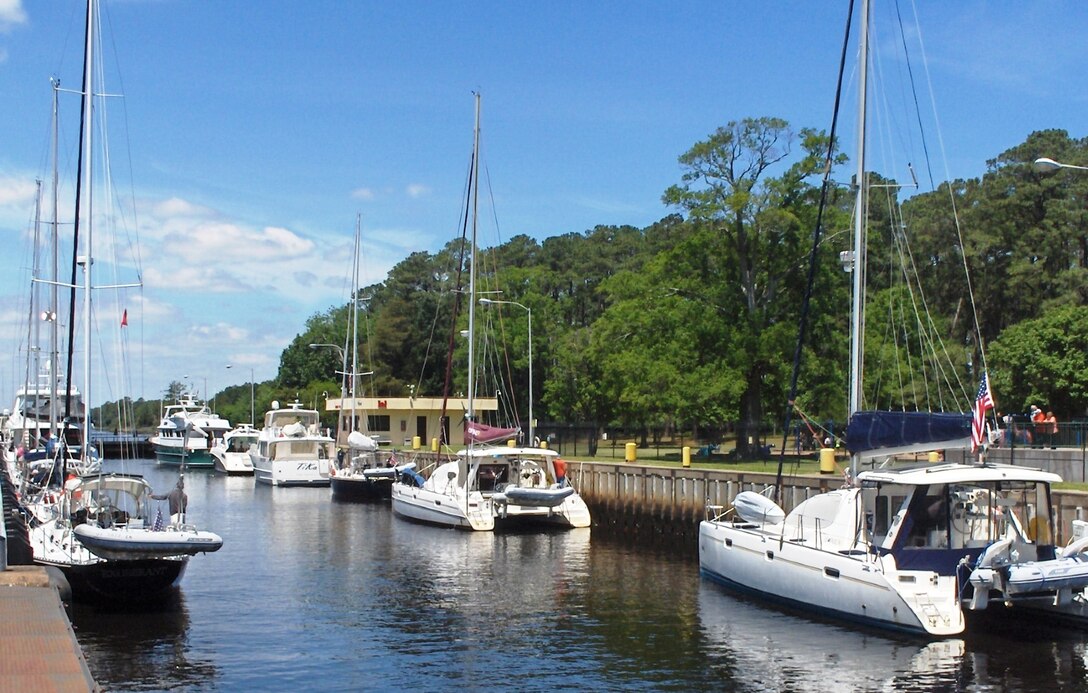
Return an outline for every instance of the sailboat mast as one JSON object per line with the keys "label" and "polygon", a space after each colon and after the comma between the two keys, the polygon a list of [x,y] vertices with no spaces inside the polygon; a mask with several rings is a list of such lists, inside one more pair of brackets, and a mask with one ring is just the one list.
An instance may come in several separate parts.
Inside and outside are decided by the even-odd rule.
{"label": "sailboat mast", "polygon": [[[467,421],[470,426],[474,421],[475,375],[474,357],[476,285],[478,263],[477,234],[479,148],[481,99],[480,94],[475,92],[475,117],[471,176],[472,196],[472,221],[470,263],[469,300],[468,313],[469,317],[468,326],[469,343],[468,356]],[[472,441],[470,436],[469,442],[471,447]]]}
{"label": "sailboat mast", "polygon": [[[40,380],[40,334],[38,318],[39,296],[38,282],[40,278],[40,224],[41,202],[41,179],[36,181],[35,208],[35,215],[32,251],[32,274],[30,304],[28,316],[29,322],[28,326],[27,343],[28,355],[24,386],[24,412],[29,401],[31,383],[34,383],[34,390],[38,393]],[[35,394],[35,411],[40,400]],[[27,443],[37,443],[27,438]]]}
{"label": "sailboat mast", "polygon": [[50,432],[55,441],[58,431],[58,412],[56,395],[59,383],[57,379],[59,370],[58,355],[58,321],[59,241],[59,101],[58,96],[60,85],[60,80],[55,78],[51,80],[53,88],[52,107],[52,232],[51,236],[52,262],[49,314],[48,319],[50,323],[49,371],[49,400]]}
{"label": "sailboat mast", "polygon": [[[358,322],[360,258],[361,232],[361,214],[357,214],[354,243],[354,252],[351,295],[352,299],[351,322],[352,326],[351,343],[351,384],[350,388],[351,400],[351,428],[357,431],[356,414],[357,384],[358,373],[357,368],[358,342],[357,327]],[[369,433],[369,426],[365,428]]]}
{"label": "sailboat mast", "polygon": [[83,400],[85,408],[83,430],[83,439],[81,443],[81,459],[86,467],[89,455],[90,410],[92,401],[91,380],[91,352],[90,345],[91,323],[93,250],[93,198],[92,189],[93,175],[92,144],[94,113],[94,40],[98,21],[97,0],[88,0],[88,12],[85,51],[83,106],[82,134],[83,146],[82,154],[84,162],[82,187],[85,192],[83,220],[86,226],[83,258],[84,270],[83,322],[84,334],[83,357],[84,373]]}
{"label": "sailboat mast", "polygon": [[865,226],[867,199],[866,180],[867,90],[869,0],[862,2],[859,47],[859,85],[856,187],[857,196],[854,210],[853,269],[853,294],[851,318],[851,355],[850,370],[849,415],[853,415],[861,406],[861,395],[863,364],[864,298],[866,258],[866,231]]}

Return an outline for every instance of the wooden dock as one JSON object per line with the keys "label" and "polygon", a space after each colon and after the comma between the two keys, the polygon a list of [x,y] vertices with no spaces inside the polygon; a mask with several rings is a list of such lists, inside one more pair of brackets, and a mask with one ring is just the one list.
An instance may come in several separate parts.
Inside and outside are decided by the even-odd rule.
{"label": "wooden dock", "polygon": [[0,691],[27,693],[43,692],[72,693],[100,690],[93,680],[55,586],[50,583],[45,569],[37,566],[14,566],[0,572]]}

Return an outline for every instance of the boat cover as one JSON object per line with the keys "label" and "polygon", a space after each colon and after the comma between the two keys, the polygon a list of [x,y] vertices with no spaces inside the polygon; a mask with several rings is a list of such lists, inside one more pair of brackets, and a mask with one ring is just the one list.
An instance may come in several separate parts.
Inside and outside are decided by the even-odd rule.
{"label": "boat cover", "polygon": [[774,501],[758,493],[750,491],[745,491],[739,493],[734,499],[733,503],[735,511],[740,518],[747,522],[776,525],[782,523],[785,518],[785,513]]}
{"label": "boat cover", "polygon": [[516,437],[520,430],[518,427],[510,428],[503,428],[495,427],[480,423],[469,421],[465,427],[464,440],[464,444],[477,443],[487,443]]}
{"label": "boat cover", "polygon": [[846,433],[846,446],[852,454],[861,454],[869,451],[920,446],[931,446],[933,450],[946,446],[941,444],[957,443],[971,438],[971,418],[970,414],[950,413],[876,411],[858,411],[851,416]]}
{"label": "boat cover", "polygon": [[352,431],[347,438],[348,446],[352,449],[366,451],[374,451],[378,450],[378,444],[374,438],[356,431]]}

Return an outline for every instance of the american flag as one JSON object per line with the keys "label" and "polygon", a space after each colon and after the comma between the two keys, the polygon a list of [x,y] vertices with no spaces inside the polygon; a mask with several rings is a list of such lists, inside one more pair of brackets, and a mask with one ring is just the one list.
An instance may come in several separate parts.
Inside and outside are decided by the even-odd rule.
{"label": "american flag", "polygon": [[161,507],[157,509],[157,514],[151,531],[164,531],[164,522]]}
{"label": "american flag", "polygon": [[972,422],[972,452],[976,451],[982,443],[985,429],[985,418],[986,412],[994,407],[994,401],[992,397],[988,382],[988,375],[984,372],[976,398],[975,407]]}

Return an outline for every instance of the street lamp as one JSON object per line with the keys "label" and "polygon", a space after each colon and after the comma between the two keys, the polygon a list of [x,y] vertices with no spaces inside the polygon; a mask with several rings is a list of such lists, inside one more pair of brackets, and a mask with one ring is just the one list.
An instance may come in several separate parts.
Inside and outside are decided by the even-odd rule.
{"label": "street lamp", "polygon": [[1043,173],[1047,173],[1063,169],[1088,170],[1088,166],[1083,166],[1061,163],[1049,158],[1044,157],[1036,159],[1033,165],[1036,171]]}
{"label": "street lamp", "polygon": [[[254,398],[254,369],[250,366],[250,378],[251,402],[251,411],[250,424],[251,426],[255,425]],[[226,366],[227,370],[232,368],[232,364],[227,364]]]}
{"label": "street lamp", "polygon": [[532,335],[532,327],[531,308],[515,301],[503,300],[497,300],[486,298],[479,298],[478,301],[481,305],[503,305],[501,304],[513,305],[521,308],[527,312],[528,324],[528,359],[529,363],[528,372],[529,383],[528,390],[528,412],[529,424],[528,439],[531,445],[535,445],[534,429],[533,408]]}

